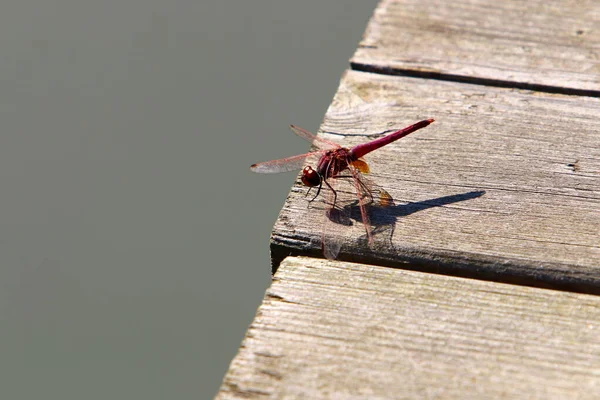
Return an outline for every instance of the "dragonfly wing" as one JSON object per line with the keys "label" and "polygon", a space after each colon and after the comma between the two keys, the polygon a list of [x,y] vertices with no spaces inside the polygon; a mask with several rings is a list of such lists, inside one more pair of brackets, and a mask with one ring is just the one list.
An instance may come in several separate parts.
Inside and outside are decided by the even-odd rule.
{"label": "dragonfly wing", "polygon": [[327,187],[327,194],[325,202],[325,208],[323,224],[321,235],[321,242],[323,254],[327,259],[333,260],[337,258],[342,246],[342,237],[340,237],[340,226],[350,226],[352,223],[349,217],[349,210],[344,207],[340,207],[336,194],[335,187],[336,179],[328,179],[326,183]]}
{"label": "dragonfly wing", "polygon": [[367,200],[368,200],[369,205],[386,208],[387,207],[391,207],[395,205],[394,201],[391,195],[384,189],[380,186],[374,183],[371,179],[367,178],[364,174],[357,174],[362,187],[364,188],[363,191],[369,195]]}
{"label": "dragonfly wing", "polygon": [[373,246],[376,236],[378,241],[382,246],[392,247],[392,240],[395,229],[396,219],[394,215],[385,209],[395,206],[392,196],[384,189],[359,172],[357,169],[352,174],[352,178],[355,184],[355,190],[358,195],[362,194],[362,200],[358,203],[361,214],[361,218],[365,227],[368,242],[369,246]]}
{"label": "dragonfly wing", "polygon": [[299,127],[294,125],[290,125],[290,129],[298,136],[310,142],[316,146],[320,148],[327,149],[334,149],[341,147],[337,143],[329,141],[311,133]]}
{"label": "dragonfly wing", "polygon": [[[327,193],[325,202],[325,214],[321,242],[324,256],[329,259],[336,259],[347,236],[344,232],[351,228],[356,220],[365,232],[365,238],[369,246],[374,246],[375,236],[384,238],[385,234],[390,233],[387,242],[390,247],[395,218],[385,218],[387,213],[381,209],[395,205],[391,195],[381,187],[375,184],[361,173],[360,169],[351,164],[348,167],[350,174],[329,176],[324,182],[323,190]],[[372,216],[376,222],[374,227],[371,220]]]}
{"label": "dragonfly wing", "polygon": [[359,169],[355,168],[351,163],[348,167],[352,175],[352,182],[355,190],[362,221],[366,232],[367,239],[369,246],[373,244],[372,228],[369,217],[367,213],[367,208],[366,206],[369,200],[372,195],[369,190],[369,186],[364,183],[361,175]]}
{"label": "dragonfly wing", "polygon": [[251,165],[250,169],[254,172],[259,173],[278,173],[292,171],[301,169],[304,163],[306,158],[313,155],[319,155],[323,152],[319,151],[289,157],[280,159],[263,162]]}

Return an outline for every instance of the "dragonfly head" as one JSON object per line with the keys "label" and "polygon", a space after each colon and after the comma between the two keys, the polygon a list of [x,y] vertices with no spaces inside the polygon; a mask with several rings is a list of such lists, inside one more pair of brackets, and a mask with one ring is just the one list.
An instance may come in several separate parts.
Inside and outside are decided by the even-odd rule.
{"label": "dragonfly head", "polygon": [[310,166],[306,166],[302,171],[302,173],[301,180],[304,185],[311,187],[319,186],[321,183],[321,179],[322,179],[318,172],[311,167]]}

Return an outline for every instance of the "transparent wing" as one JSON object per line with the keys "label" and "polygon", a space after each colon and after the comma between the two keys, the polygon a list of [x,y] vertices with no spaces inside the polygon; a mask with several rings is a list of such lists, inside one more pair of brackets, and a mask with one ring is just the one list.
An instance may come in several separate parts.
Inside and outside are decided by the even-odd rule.
{"label": "transparent wing", "polygon": [[361,190],[366,196],[367,204],[372,205],[377,207],[381,207],[385,208],[394,206],[395,204],[391,195],[384,189],[380,186],[376,184],[370,179],[364,175],[364,171],[360,170],[362,173],[356,174],[357,179],[363,189]]}
{"label": "transparent wing", "polygon": [[290,129],[298,136],[310,142],[316,146],[320,148],[327,149],[333,149],[341,147],[338,144],[319,137],[299,127],[294,125],[290,125]]}
{"label": "transparent wing", "polygon": [[[355,227],[364,229],[367,246],[373,246],[375,235],[379,236],[389,231],[389,242],[393,233],[393,229],[384,230],[387,225],[393,226],[382,215],[382,209],[394,205],[393,199],[389,193],[366,177],[361,172],[368,173],[369,167],[363,159],[348,164],[348,172],[340,174],[334,174],[332,169],[328,165],[325,179],[323,183],[325,212],[321,241],[324,256],[329,259],[336,259],[341,250],[343,243],[347,241],[355,221],[359,224]],[[375,230],[370,217],[372,211],[376,222]]]}
{"label": "transparent wing", "polygon": [[292,171],[301,169],[303,165],[306,158],[315,155],[321,155],[324,151],[317,151],[289,157],[280,159],[263,162],[251,165],[250,169],[254,172],[259,173],[278,173]]}
{"label": "transparent wing", "polygon": [[384,189],[369,179],[358,170],[353,170],[351,165],[352,176],[358,201],[358,207],[360,210],[360,217],[364,226],[369,247],[374,248],[375,240],[381,245],[391,248],[393,235],[395,230],[396,219],[391,211],[384,211],[395,206],[392,196]]}
{"label": "transparent wing", "polygon": [[[384,218],[382,218],[382,209],[392,207],[394,203],[392,196],[385,190],[366,177],[361,172],[368,173],[369,167],[363,159],[360,163],[355,162],[349,163],[348,168],[350,172],[350,176],[340,176],[339,179],[350,179],[354,197],[353,206],[347,207],[357,209],[358,213],[351,212],[349,217],[355,220],[361,220],[368,246],[373,246],[375,233],[383,233]],[[375,230],[369,214],[372,212],[376,219]]]}
{"label": "transparent wing", "polygon": [[361,179],[362,177],[358,168],[351,164],[348,167],[352,175],[352,182],[355,190],[359,208],[360,209],[361,219],[365,229],[369,247],[372,245],[373,241],[372,229],[366,207],[369,201],[373,196],[369,189],[368,185],[364,183],[364,179]]}
{"label": "transparent wing", "polygon": [[323,217],[323,223],[321,235],[321,242],[323,254],[327,259],[336,259],[341,249],[343,235],[346,229],[339,229],[345,226],[350,226],[352,223],[349,217],[349,210],[345,207],[340,207],[340,203],[344,200],[340,197],[338,200],[338,194],[342,195],[340,191],[336,190],[336,179],[330,178],[325,181],[327,191],[325,203],[325,211]]}

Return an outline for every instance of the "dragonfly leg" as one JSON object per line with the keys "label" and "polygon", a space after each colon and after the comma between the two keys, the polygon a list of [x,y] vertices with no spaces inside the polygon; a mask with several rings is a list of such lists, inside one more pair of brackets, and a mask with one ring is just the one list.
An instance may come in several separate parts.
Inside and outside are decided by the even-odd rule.
{"label": "dragonfly leg", "polygon": [[[305,192],[305,197],[307,197],[312,189],[312,187],[309,187],[306,193]],[[312,202],[312,200],[308,201],[311,202]]]}
{"label": "dragonfly leg", "polygon": [[[310,200],[309,199],[309,203],[312,203],[318,196],[322,187],[322,183],[323,181],[321,180],[318,186],[316,195]],[[312,188],[313,187],[310,187],[305,196],[307,196]]]}
{"label": "dragonfly leg", "polygon": [[327,181],[328,180],[323,179],[323,181],[329,188],[333,193],[334,197],[334,198],[333,202],[332,207],[335,207],[337,200],[337,193],[334,189]]}

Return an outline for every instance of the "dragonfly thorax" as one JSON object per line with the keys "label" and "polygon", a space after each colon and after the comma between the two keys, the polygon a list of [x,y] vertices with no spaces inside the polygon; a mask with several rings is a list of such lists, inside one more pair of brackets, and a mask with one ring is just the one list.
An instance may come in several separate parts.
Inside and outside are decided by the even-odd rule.
{"label": "dragonfly thorax", "polygon": [[306,166],[302,171],[302,173],[301,180],[304,185],[311,187],[319,186],[321,183],[321,179],[322,179],[318,172],[315,170],[310,166]]}

